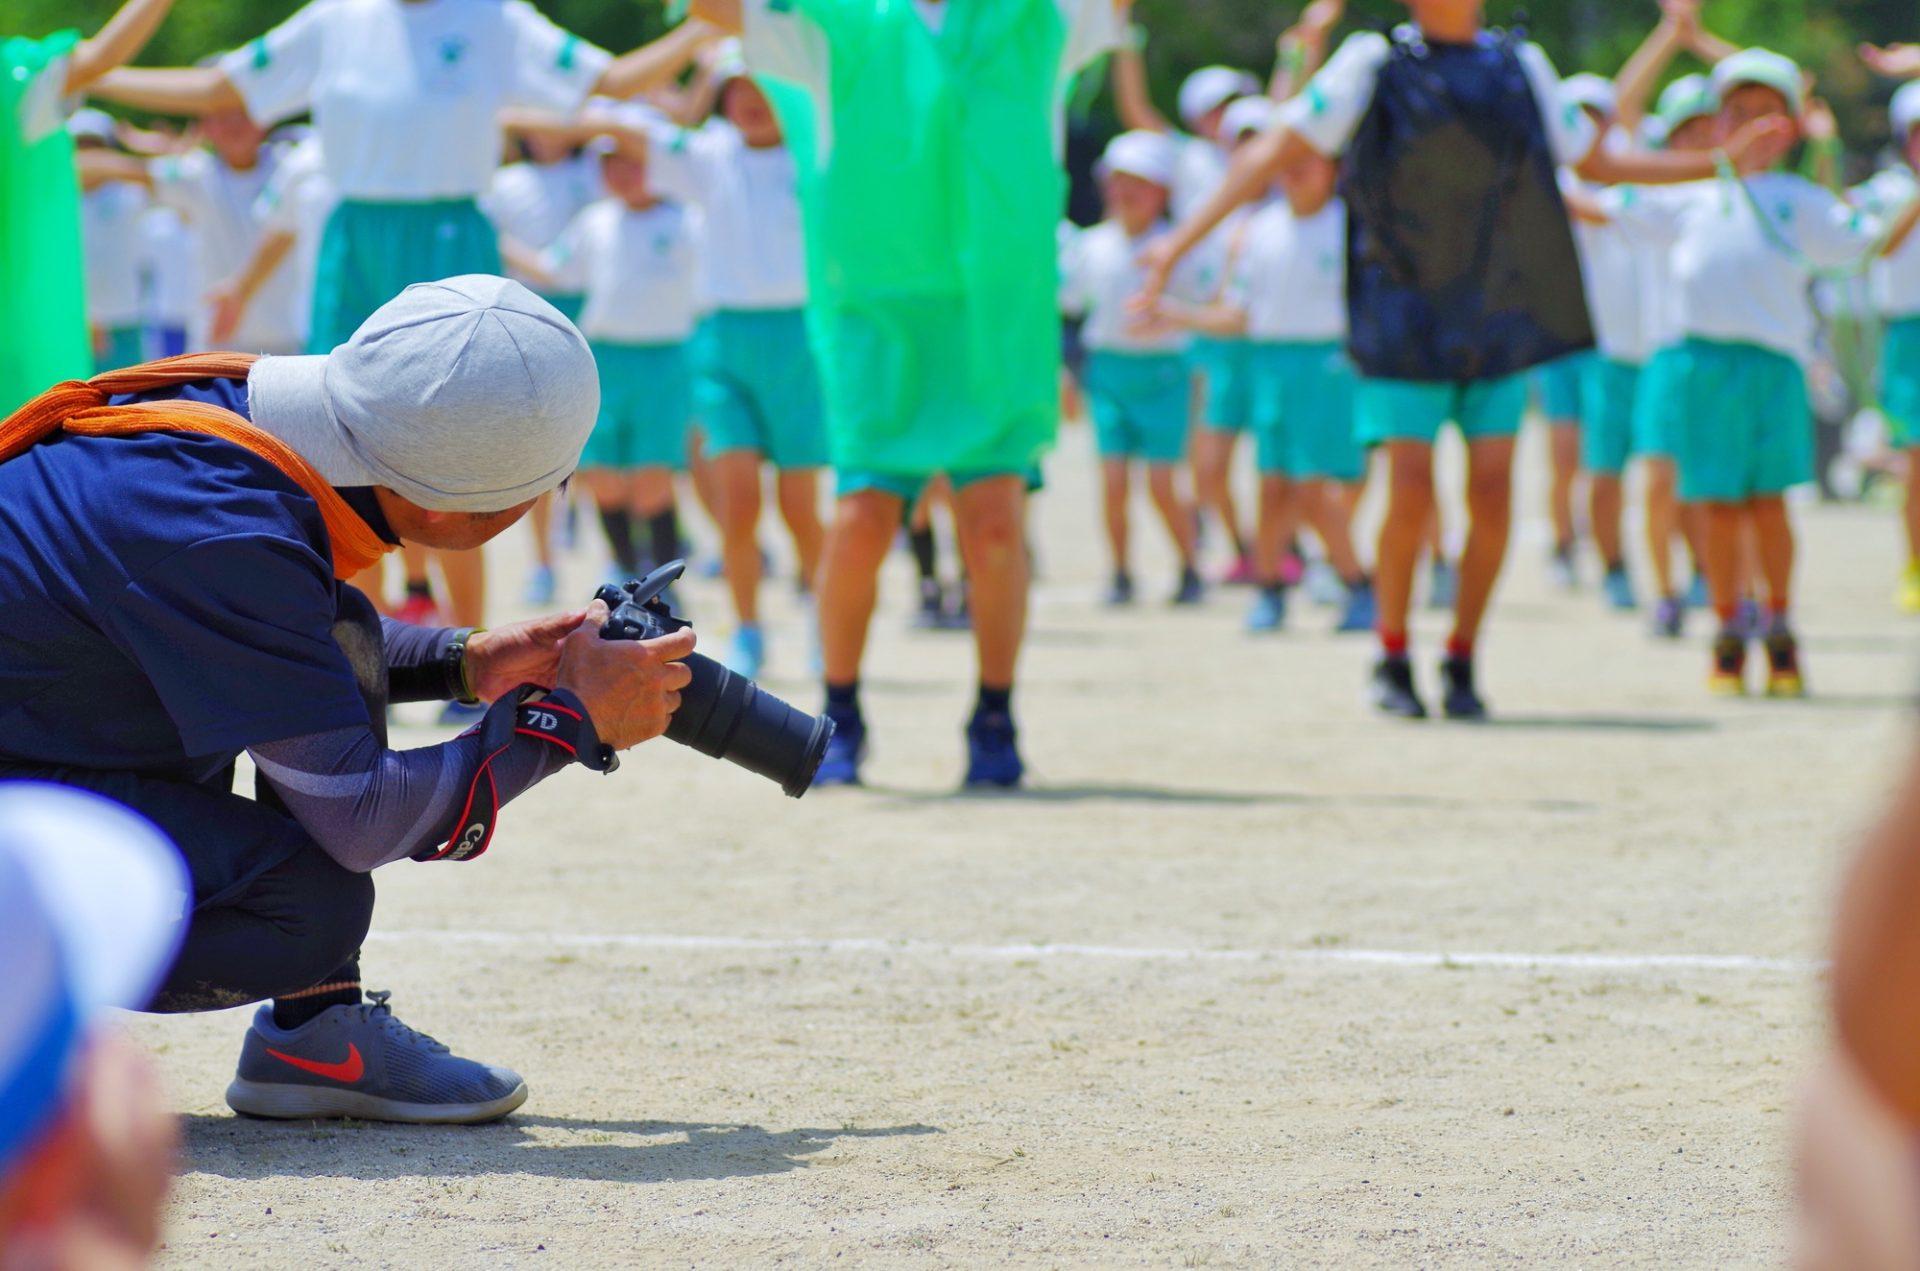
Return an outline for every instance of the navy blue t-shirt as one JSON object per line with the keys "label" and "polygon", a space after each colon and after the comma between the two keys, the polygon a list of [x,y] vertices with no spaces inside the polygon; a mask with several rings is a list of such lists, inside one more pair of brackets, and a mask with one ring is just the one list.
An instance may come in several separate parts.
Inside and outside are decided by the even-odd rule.
{"label": "navy blue t-shirt", "polygon": [[[61,434],[0,465],[0,765],[10,760],[198,779],[222,768],[248,745],[368,722],[352,669],[331,634],[339,602],[324,524],[316,502],[270,463],[237,445],[204,435],[152,433],[127,437],[91,438]],[[247,415],[247,390],[241,381],[211,380],[139,396],[207,401]]]}

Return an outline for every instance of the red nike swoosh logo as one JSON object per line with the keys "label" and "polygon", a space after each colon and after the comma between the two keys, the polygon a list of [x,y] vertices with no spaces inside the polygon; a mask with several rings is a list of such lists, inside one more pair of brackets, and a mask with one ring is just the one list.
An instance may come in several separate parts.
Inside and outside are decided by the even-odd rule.
{"label": "red nike swoosh logo", "polygon": [[299,1057],[268,1048],[267,1053],[288,1064],[326,1079],[346,1083],[352,1083],[360,1079],[365,1070],[363,1059],[355,1044],[349,1043],[348,1054],[345,1060],[335,1063],[328,1063]]}

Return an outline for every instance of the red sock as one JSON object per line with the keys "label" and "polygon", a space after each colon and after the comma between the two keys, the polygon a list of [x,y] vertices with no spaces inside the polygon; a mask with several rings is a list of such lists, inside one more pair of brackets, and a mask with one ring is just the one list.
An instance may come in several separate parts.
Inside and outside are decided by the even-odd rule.
{"label": "red sock", "polygon": [[1391,658],[1403,658],[1407,656],[1409,648],[1409,638],[1405,631],[1391,631],[1383,628],[1378,632],[1382,651],[1385,656]]}
{"label": "red sock", "polygon": [[1456,635],[1449,638],[1446,647],[1447,656],[1452,659],[1471,660],[1474,652],[1474,641]]}

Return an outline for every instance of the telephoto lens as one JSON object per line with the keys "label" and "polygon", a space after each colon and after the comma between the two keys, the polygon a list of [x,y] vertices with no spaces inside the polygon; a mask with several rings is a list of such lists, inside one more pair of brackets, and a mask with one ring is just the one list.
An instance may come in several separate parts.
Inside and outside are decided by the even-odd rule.
{"label": "telephoto lens", "polygon": [[[834,727],[830,720],[806,714],[706,656],[694,653],[685,660],[692,676],[665,734],[671,740],[714,758],[724,759],[776,782],[789,797],[800,798],[813,782]],[[662,594],[686,569],[683,560],[658,568],[645,579],[602,588],[595,594],[612,612],[600,635],[602,639],[650,640],[691,625],[673,614]]]}

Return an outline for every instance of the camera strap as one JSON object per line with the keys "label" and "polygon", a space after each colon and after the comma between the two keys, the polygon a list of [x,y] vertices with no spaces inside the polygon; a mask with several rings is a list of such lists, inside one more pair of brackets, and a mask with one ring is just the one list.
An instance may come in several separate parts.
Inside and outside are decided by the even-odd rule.
{"label": "camera strap", "polygon": [[415,858],[424,861],[467,861],[484,854],[490,845],[501,806],[497,785],[492,774],[492,763],[523,735],[563,749],[570,758],[597,772],[610,773],[618,768],[618,755],[600,741],[583,703],[568,690],[547,691],[529,684],[496,701],[476,729],[481,738],[484,757],[473,775],[463,806],[444,848],[435,854]]}

